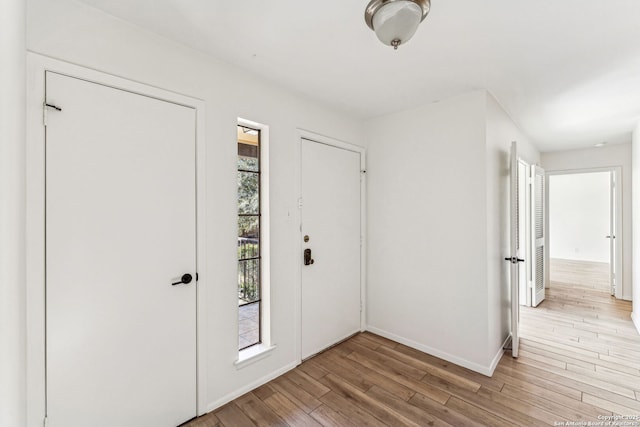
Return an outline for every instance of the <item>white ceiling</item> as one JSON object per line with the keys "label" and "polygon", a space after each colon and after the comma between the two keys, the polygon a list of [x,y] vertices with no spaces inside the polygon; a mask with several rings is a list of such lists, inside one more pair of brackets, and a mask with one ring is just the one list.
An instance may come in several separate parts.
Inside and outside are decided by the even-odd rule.
{"label": "white ceiling", "polygon": [[364,22],[363,13],[368,0],[326,0],[315,3],[303,0],[81,0],[103,11],[250,71],[276,84],[364,119],[399,111],[473,90],[488,88],[541,151],[586,147],[605,140],[610,144],[629,141],[630,132],[640,119],[640,0],[540,0],[432,0],[432,11],[411,41],[396,51],[381,44]]}

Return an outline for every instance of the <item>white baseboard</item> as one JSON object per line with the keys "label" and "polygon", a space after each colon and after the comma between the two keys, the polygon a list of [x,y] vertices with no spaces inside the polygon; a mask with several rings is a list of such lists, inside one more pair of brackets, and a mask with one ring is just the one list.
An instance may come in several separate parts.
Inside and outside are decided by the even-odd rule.
{"label": "white baseboard", "polygon": [[442,351],[394,334],[371,326],[367,326],[367,331],[381,336],[405,345],[455,364],[469,369],[489,377],[491,377],[503,353],[502,347],[498,352],[494,358],[490,366],[485,366],[447,353]]}
{"label": "white baseboard", "polygon": [[640,334],[640,310],[637,309],[636,311],[632,312],[631,317],[634,324],[639,334]]}
{"label": "white baseboard", "polygon": [[274,379],[295,368],[299,363],[293,362],[257,380],[234,391],[211,403],[207,407],[207,413],[212,411],[254,389]]}
{"label": "white baseboard", "polygon": [[[498,350],[491,363],[489,367],[489,372],[490,372],[488,376],[492,376],[503,355],[504,355],[504,349],[507,343],[511,338],[511,335],[509,334]],[[488,374],[482,373],[486,376]]]}

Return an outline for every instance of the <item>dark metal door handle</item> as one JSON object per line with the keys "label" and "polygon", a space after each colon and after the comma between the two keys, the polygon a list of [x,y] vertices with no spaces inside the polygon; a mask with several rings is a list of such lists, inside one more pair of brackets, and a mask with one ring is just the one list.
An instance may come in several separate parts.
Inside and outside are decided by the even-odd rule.
{"label": "dark metal door handle", "polygon": [[191,282],[193,278],[191,274],[185,273],[187,274],[183,274],[180,281],[173,283],[172,284],[172,285],[187,284]]}
{"label": "dark metal door handle", "polygon": [[516,257],[508,257],[504,259],[507,261],[509,261],[513,264],[515,264],[519,262],[523,262],[525,261],[524,259],[520,259]]}
{"label": "dark metal door handle", "polygon": [[311,258],[312,254],[311,253],[311,248],[310,250],[309,248],[304,250],[304,265],[309,265],[314,264],[314,260]]}

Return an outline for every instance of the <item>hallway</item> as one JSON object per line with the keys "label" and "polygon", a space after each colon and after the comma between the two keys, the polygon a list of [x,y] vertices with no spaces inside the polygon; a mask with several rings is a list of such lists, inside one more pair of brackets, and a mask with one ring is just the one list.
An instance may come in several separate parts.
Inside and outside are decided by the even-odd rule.
{"label": "hallway", "polygon": [[538,382],[544,381],[547,387],[588,404],[622,415],[640,414],[640,338],[630,319],[631,302],[618,300],[610,296],[608,291],[555,282],[547,292],[547,299],[536,308],[521,307],[521,356],[517,362],[502,360],[498,372],[512,372],[513,369],[534,377]]}

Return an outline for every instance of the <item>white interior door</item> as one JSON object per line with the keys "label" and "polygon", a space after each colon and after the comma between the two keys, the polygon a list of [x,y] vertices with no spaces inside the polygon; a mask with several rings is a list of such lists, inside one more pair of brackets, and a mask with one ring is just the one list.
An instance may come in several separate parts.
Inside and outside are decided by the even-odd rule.
{"label": "white interior door", "polygon": [[511,147],[510,163],[510,256],[505,259],[510,262],[511,313],[511,323],[512,353],[512,357],[518,357],[519,347],[519,311],[520,301],[519,297],[520,289],[520,272],[519,266],[523,259],[520,248],[520,198],[519,165],[517,148],[517,144],[514,140]]}
{"label": "white interior door", "polygon": [[[61,111],[49,109],[46,131],[46,365],[47,419],[49,427],[102,426],[176,426],[196,416],[196,312],[195,111],[191,108],[49,72],[46,77],[46,101],[59,107]],[[194,277],[190,284],[177,284],[185,273]]]}
{"label": "white interior door", "polygon": [[545,202],[545,170],[533,164],[531,167],[532,189],[531,193],[532,197],[532,211],[531,215],[533,220],[532,234],[532,285],[532,304],[534,307],[540,304],[545,298],[545,268],[546,250],[545,241],[546,233]]}
{"label": "white interior door", "polygon": [[301,143],[302,225],[303,251],[311,251],[303,259],[301,289],[301,357],[305,359],[361,330],[360,235],[361,208],[360,179],[360,153],[303,139]]}

